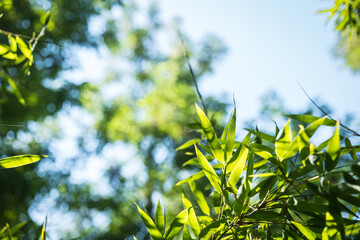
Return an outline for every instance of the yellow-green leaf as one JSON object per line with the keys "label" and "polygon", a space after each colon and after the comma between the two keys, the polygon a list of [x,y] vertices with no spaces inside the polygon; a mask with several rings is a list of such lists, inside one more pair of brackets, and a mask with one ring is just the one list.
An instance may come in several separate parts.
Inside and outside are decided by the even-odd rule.
{"label": "yellow-green leaf", "polygon": [[288,120],[285,126],[280,130],[276,139],[275,146],[275,150],[276,154],[280,161],[283,161],[285,156],[289,149],[291,140],[291,139],[290,120]]}
{"label": "yellow-green leaf", "polygon": [[333,135],[330,139],[328,143],[326,151],[330,156],[333,161],[336,161],[337,157],[338,158],[340,151],[340,136],[339,132],[340,124],[337,120],[336,125],[336,127]]}
{"label": "yellow-green leaf", "polygon": [[148,214],[145,212],[135,203],[142,219],[145,225],[151,236],[154,240],[163,240],[162,235],[159,230],[156,226],[155,224]]}
{"label": "yellow-green leaf", "polygon": [[192,146],[202,140],[198,138],[194,138],[196,139],[192,139],[186,142],[177,148],[176,147],[176,151],[188,148],[188,147]]}
{"label": "yellow-green leaf", "polygon": [[181,229],[186,223],[188,219],[188,209],[185,209],[177,215],[170,225],[168,229],[166,230],[164,239],[167,240],[172,240],[175,236]]}
{"label": "yellow-green leaf", "polygon": [[202,168],[206,176],[212,185],[218,193],[221,193],[220,181],[215,171],[211,165],[202,153],[203,152],[199,151],[197,147],[195,145],[196,154],[199,160],[200,165]]}
{"label": "yellow-green leaf", "polygon": [[32,51],[30,50],[28,46],[20,37],[16,37],[16,41],[18,44],[18,46],[20,50],[23,54],[24,56],[30,60],[30,63],[32,63],[33,59]]}
{"label": "yellow-green leaf", "polygon": [[243,151],[240,151],[240,153],[237,159],[235,160],[237,163],[234,169],[231,171],[230,176],[228,181],[235,187],[244,169],[248,154],[249,151],[247,147],[243,144],[239,147],[243,148]]}
{"label": "yellow-green leaf", "polygon": [[234,111],[230,120],[230,123],[228,131],[226,138],[225,145],[226,161],[228,161],[231,157],[233,152],[233,148],[235,140],[236,119],[236,108],[234,108]]}
{"label": "yellow-green leaf", "polygon": [[292,221],[291,222],[292,224],[296,226],[299,230],[307,239],[312,240],[316,240],[316,234],[302,224]]}
{"label": "yellow-green leaf", "polygon": [[156,210],[155,223],[161,233],[164,233],[165,227],[165,219],[162,209],[160,201],[159,200],[156,208]]}
{"label": "yellow-green leaf", "polygon": [[0,159],[0,168],[13,168],[29,164],[36,162],[44,158],[49,157],[45,155],[17,155],[19,156],[14,156]]}
{"label": "yellow-green leaf", "polygon": [[225,154],[222,148],[219,140],[217,136],[211,123],[203,111],[196,105],[197,114],[198,114],[200,120],[201,126],[203,130],[210,147],[211,151],[214,155],[217,160],[223,163],[224,163],[224,154]]}

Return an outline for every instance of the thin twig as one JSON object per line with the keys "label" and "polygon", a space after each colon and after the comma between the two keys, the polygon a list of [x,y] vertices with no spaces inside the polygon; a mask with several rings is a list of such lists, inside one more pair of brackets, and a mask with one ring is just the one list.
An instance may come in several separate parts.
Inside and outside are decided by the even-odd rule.
{"label": "thin twig", "polygon": [[193,71],[193,69],[190,63],[189,56],[187,49],[182,36],[180,32],[178,30],[178,35],[183,46],[183,50],[186,61],[189,68],[190,73],[196,89],[196,91],[199,97],[203,107],[205,115],[207,116],[207,109],[201,94],[198,87],[197,81],[195,75]]}
{"label": "thin twig", "polygon": [[[326,115],[332,120],[337,121],[334,119],[319,106],[316,103],[308,94],[304,89],[299,82],[297,82],[300,87],[305,94],[314,105],[325,115]],[[344,125],[341,123],[340,122],[340,126],[347,130],[349,132],[353,134],[353,136],[357,136],[360,137],[360,134]]]}

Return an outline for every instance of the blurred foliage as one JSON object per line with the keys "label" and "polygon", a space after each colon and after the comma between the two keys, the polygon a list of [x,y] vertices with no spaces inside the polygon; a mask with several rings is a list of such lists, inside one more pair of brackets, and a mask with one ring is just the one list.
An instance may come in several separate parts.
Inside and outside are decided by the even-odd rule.
{"label": "blurred foliage", "polygon": [[335,30],[339,31],[339,40],[336,46],[335,50],[335,54],[345,59],[346,66],[350,67],[354,72],[358,72],[360,69],[360,50],[359,46],[360,40],[359,41],[360,33],[360,0],[333,0],[334,3],[331,8],[324,10],[318,12],[322,13],[326,13],[330,14],[328,19],[335,19]]}
{"label": "blurred foliage", "polygon": [[[96,146],[88,151],[87,146],[90,138],[86,135],[77,135],[75,145],[78,149],[75,156],[59,165],[56,157],[43,162],[36,168],[28,166],[2,172],[0,188],[0,224],[8,223],[12,226],[21,221],[26,221],[23,232],[23,239],[33,238],[37,233],[28,212],[41,211],[50,200],[49,212],[71,217],[71,226],[50,224],[54,216],[49,216],[49,225],[53,230],[53,237],[67,239],[71,238],[118,239],[137,233],[140,239],[147,237],[146,230],[141,225],[132,201],[139,201],[152,211],[154,197],[159,195],[172,198],[174,190],[170,187],[172,182],[177,181],[178,166],[184,162],[183,154],[175,154],[170,150],[191,136],[191,131],[183,124],[191,122],[195,112],[189,110],[197,99],[193,87],[193,83],[183,53],[184,46],[188,49],[197,80],[212,70],[214,62],[226,51],[218,37],[208,36],[195,45],[185,37],[186,46],[182,45],[177,34],[180,29],[178,25],[166,25],[161,22],[154,4],[147,10],[146,21],[140,23],[136,20],[140,14],[135,4],[124,4],[119,1],[73,1],[67,0],[45,1],[14,1],[8,0],[0,3],[2,31],[22,34],[23,39],[30,40],[34,32],[38,35],[44,24],[46,10],[52,13],[48,22],[46,36],[39,39],[36,49],[32,52],[34,64],[31,68],[31,74],[17,77],[17,71],[12,70],[21,99],[12,91],[2,93],[0,105],[0,122],[20,125],[1,127],[2,156],[8,156],[27,152],[52,154],[53,144],[61,139],[63,133],[58,124],[63,114],[77,110],[95,121],[90,129],[85,126],[80,126],[86,134],[91,133]],[[78,64],[74,61],[76,50],[81,47],[92,49],[106,49],[108,66],[104,78],[96,82],[83,82],[78,84],[63,78],[62,71],[76,69]],[[85,164],[95,155],[101,160],[100,165],[107,165],[104,174],[105,185],[111,189],[110,194],[96,193],[91,183],[75,183],[70,181],[74,167]],[[110,146],[116,147],[120,143],[135,150],[132,169],[125,164],[122,156],[113,156],[109,159],[103,157],[103,151]],[[209,97],[209,110],[218,112],[212,118],[221,121],[226,105]],[[104,28],[96,29],[95,34],[89,30],[93,21],[104,22]],[[123,176],[125,167],[142,175]],[[105,91],[124,88],[110,98]],[[97,223],[99,216],[107,223],[104,228]],[[11,45],[7,37],[3,36],[1,44]],[[179,210],[180,205],[174,205],[170,215]],[[157,42],[165,40],[166,47]],[[118,68],[117,62],[126,67]],[[27,105],[20,104],[22,98]]]}

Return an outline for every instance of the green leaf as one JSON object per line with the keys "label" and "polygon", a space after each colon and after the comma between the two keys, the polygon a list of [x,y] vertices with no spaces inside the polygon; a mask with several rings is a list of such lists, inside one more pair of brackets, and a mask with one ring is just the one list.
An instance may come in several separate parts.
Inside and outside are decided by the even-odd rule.
{"label": "green leaf", "polygon": [[271,143],[275,143],[275,137],[265,133],[261,132],[257,130],[255,131],[251,129],[246,128],[244,129],[258,137],[267,141]]}
{"label": "green leaf", "polygon": [[250,150],[254,153],[260,156],[265,159],[268,159],[273,157],[272,153],[273,151],[274,150],[269,147],[261,144],[252,143],[249,147]]}
{"label": "green leaf", "polygon": [[46,226],[47,222],[47,218],[46,216],[42,226],[40,240],[46,240],[47,233]]}
{"label": "green leaf", "polygon": [[312,123],[320,119],[325,118],[322,123],[321,125],[330,126],[334,126],[336,125],[336,121],[333,120],[325,117],[317,117],[310,115],[285,115],[286,117],[298,120],[299,121],[307,123]]}
{"label": "green leaf", "polygon": [[14,156],[0,159],[0,168],[13,168],[22,166],[36,162],[44,158],[49,157],[45,155],[17,155],[19,156]]}
{"label": "green leaf", "polygon": [[307,239],[312,240],[316,240],[316,234],[308,228],[303,225],[303,224],[292,221],[290,222],[294,225],[298,228],[298,229]]}
{"label": "green leaf", "polygon": [[[327,116],[323,116],[325,117],[319,118],[313,122],[308,126],[307,126],[305,130],[306,134],[309,138],[311,138],[318,128],[322,125],[326,125],[325,123],[330,120],[331,122],[332,120],[331,124],[332,124],[333,120],[327,118]],[[329,126],[334,126],[332,125]]]}
{"label": "green leaf", "polygon": [[10,46],[10,50],[15,53],[16,53],[17,49],[17,45],[15,39],[11,36],[7,37],[9,38]]}
{"label": "green leaf", "polygon": [[246,148],[244,144],[241,144],[240,148],[242,148],[242,149],[238,155],[237,159],[234,161],[237,163],[234,169],[231,171],[230,176],[228,181],[235,187],[244,169],[248,154],[249,151],[247,147]]}
{"label": "green leaf", "polygon": [[165,227],[165,219],[162,209],[160,201],[159,200],[156,208],[156,210],[155,223],[157,227],[161,233],[164,233]]}
{"label": "green leaf", "polygon": [[18,44],[18,46],[21,52],[22,52],[24,56],[30,60],[30,63],[34,62],[33,61],[33,57],[32,52],[29,48],[27,44],[19,37],[16,37],[16,41]]}
{"label": "green leaf", "polygon": [[203,229],[202,230],[200,234],[200,238],[203,239],[210,239],[210,235],[214,233],[219,232],[225,225],[225,221],[223,220],[221,221],[219,221],[213,222],[207,226]]}
{"label": "green leaf", "polygon": [[211,123],[203,111],[196,105],[197,114],[198,114],[200,120],[201,126],[204,132],[212,152],[215,157],[219,162],[224,163],[224,152],[222,148],[218,138]]}
{"label": "green leaf", "polygon": [[188,209],[188,225],[190,225],[195,235],[198,236],[200,233],[200,228],[195,212],[193,207],[190,201],[187,197],[183,190],[182,194],[182,198],[183,202],[185,208]]}
{"label": "green leaf", "polygon": [[196,139],[192,139],[186,142],[177,148],[176,147],[176,151],[182,150],[187,148],[191,146],[192,146],[200,141],[201,141],[201,139],[195,138]]}
{"label": "green leaf", "polygon": [[221,193],[220,181],[215,171],[211,165],[202,153],[203,152],[199,151],[197,147],[195,145],[196,154],[198,158],[200,165],[202,168],[206,176],[210,182],[211,184],[218,193]]}
{"label": "green leaf", "polygon": [[10,51],[10,50],[9,46],[2,44],[0,44],[0,55],[2,55]]}
{"label": "green leaf", "polygon": [[197,186],[195,182],[193,180],[192,182],[188,182],[188,183],[193,194],[194,195],[197,202],[199,206],[203,213],[209,216],[210,216],[210,209],[207,203],[203,193],[202,192]]}
{"label": "green leaf", "polygon": [[234,108],[234,111],[230,120],[230,123],[228,132],[226,137],[225,146],[226,159],[224,160],[228,161],[231,157],[233,152],[233,148],[235,140],[236,119],[236,108]]}
{"label": "green leaf", "polygon": [[325,162],[326,170],[329,171],[335,167],[336,167],[338,160],[340,152],[340,137],[339,132],[340,124],[337,120],[336,125],[336,127],[333,135],[330,139],[328,143],[326,151],[328,154],[330,158],[325,159]]}
{"label": "green leaf", "polygon": [[275,176],[278,174],[274,173],[270,172],[271,173],[264,173],[252,175],[248,176],[250,177],[264,177]]}
{"label": "green leaf", "polygon": [[168,228],[165,233],[165,240],[170,240],[174,238],[175,236],[181,229],[186,223],[188,219],[188,209],[185,209],[177,215]]}
{"label": "green leaf", "polygon": [[2,71],[0,71],[0,77],[2,78],[9,83],[13,90],[14,94],[17,98],[19,102],[23,105],[25,105],[25,100],[22,96],[15,83],[11,77],[9,75]]}
{"label": "green leaf", "polygon": [[284,157],[288,151],[290,146],[291,139],[290,120],[288,120],[285,126],[280,131],[277,136],[275,144],[275,150],[276,154],[280,161],[280,162],[284,160],[285,159]]}
{"label": "green leaf", "polygon": [[145,225],[151,236],[154,240],[163,240],[162,235],[159,230],[156,226],[155,224],[148,214],[145,212],[135,203],[142,219]]}
{"label": "green leaf", "polygon": [[201,178],[205,176],[205,175],[204,171],[200,171],[195,174],[183,180],[182,180],[175,184],[175,186],[179,186],[185,183],[187,183],[193,181],[194,181]]}

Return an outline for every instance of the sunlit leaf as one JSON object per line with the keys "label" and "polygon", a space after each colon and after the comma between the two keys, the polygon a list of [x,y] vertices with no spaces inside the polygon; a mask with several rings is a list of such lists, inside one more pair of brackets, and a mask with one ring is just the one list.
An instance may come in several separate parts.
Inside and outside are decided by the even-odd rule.
{"label": "sunlit leaf", "polygon": [[307,239],[312,240],[316,240],[316,234],[308,228],[305,226],[303,224],[292,221],[290,222],[298,228],[298,229]]}
{"label": "sunlit leaf", "polygon": [[170,225],[168,229],[166,230],[164,239],[166,240],[170,240],[173,239],[176,234],[178,234],[178,233],[186,223],[188,219],[188,209],[185,209],[177,215]]}
{"label": "sunlit leaf", "polygon": [[248,177],[264,177],[275,176],[278,174],[271,172],[267,173],[263,173],[259,174],[251,175]]}
{"label": "sunlit leaf", "polygon": [[195,146],[196,154],[199,160],[199,162],[206,176],[212,185],[218,193],[221,193],[220,181],[215,171],[211,165],[199,149]]}
{"label": "sunlit leaf", "polygon": [[249,147],[250,150],[254,153],[260,156],[265,159],[268,159],[274,156],[272,154],[273,150],[270,147],[260,144],[252,143]]}
{"label": "sunlit leaf", "polygon": [[329,154],[327,155],[331,158],[326,158],[325,160],[325,164],[326,170],[330,171],[332,169],[337,165],[338,160],[340,152],[340,136],[339,132],[340,124],[337,120],[336,125],[336,127],[333,135],[330,139],[328,143],[326,151]]}
{"label": "sunlit leaf", "polygon": [[224,152],[222,148],[218,138],[211,123],[203,111],[196,105],[197,114],[198,114],[200,120],[201,126],[203,130],[210,147],[211,150],[217,160],[223,163],[224,163]]}
{"label": "sunlit leaf", "polygon": [[[320,119],[324,118],[325,117],[317,117],[310,115],[285,115],[286,117],[298,120],[299,121],[307,123],[312,123]],[[325,120],[320,120],[324,122],[321,123],[321,125],[330,126],[334,126],[336,125],[336,121],[333,120],[328,118],[323,119]],[[308,134],[309,136],[309,133]]]}
{"label": "sunlit leaf", "polygon": [[16,53],[17,49],[17,45],[15,39],[11,36],[9,36],[10,48],[10,50],[15,53]]}
{"label": "sunlit leaf", "polygon": [[285,126],[280,131],[277,136],[275,144],[275,150],[276,154],[280,161],[280,162],[284,160],[284,156],[285,156],[289,149],[291,139],[290,120],[288,120]]}
{"label": "sunlit leaf", "polygon": [[16,37],[16,41],[20,50],[26,58],[28,58],[30,61],[31,62],[33,61],[33,57],[32,52],[29,48],[27,44],[19,37]]}
{"label": "sunlit leaf", "polygon": [[202,230],[200,234],[200,238],[205,239],[210,239],[210,235],[214,233],[218,232],[225,226],[225,222],[223,221],[215,221],[217,222],[213,222],[207,226],[203,229]]}
{"label": "sunlit leaf", "polygon": [[46,240],[47,235],[47,231],[46,227],[47,223],[47,217],[45,217],[45,219],[43,223],[41,231],[40,240]]}
{"label": "sunlit leaf", "polygon": [[275,141],[275,137],[265,133],[261,132],[257,130],[256,131],[251,129],[246,128],[244,129],[258,137],[272,143],[276,142]]}
{"label": "sunlit leaf", "polygon": [[163,240],[162,235],[159,230],[156,226],[155,224],[148,214],[145,212],[135,203],[142,219],[145,225],[151,236],[154,240]]}
{"label": "sunlit leaf", "polygon": [[195,197],[196,200],[199,205],[200,208],[204,214],[209,215],[210,215],[210,209],[207,203],[203,193],[202,192],[197,186],[195,182],[193,181],[192,181],[188,183],[192,192]]}
{"label": "sunlit leaf", "polygon": [[160,201],[159,200],[156,208],[156,210],[155,223],[157,227],[161,233],[164,233],[165,227],[165,219],[162,209]]}
{"label": "sunlit leaf", "polygon": [[226,161],[228,161],[231,157],[233,152],[233,148],[235,140],[236,119],[236,108],[234,108],[234,111],[230,120],[230,123],[228,131],[226,138],[225,145]]}
{"label": "sunlit leaf", "polygon": [[190,201],[186,196],[184,192],[182,194],[183,203],[185,208],[188,209],[188,225],[190,225],[192,230],[197,237],[200,233],[200,228],[195,212],[193,207]]}
{"label": "sunlit leaf", "polygon": [[49,157],[45,155],[17,155],[19,156],[14,156],[0,159],[0,168],[13,168],[22,166],[36,162],[44,158]]}
{"label": "sunlit leaf", "polygon": [[175,186],[179,186],[185,183],[189,182],[194,181],[201,178],[205,176],[205,172],[204,171],[200,171],[195,174],[183,180],[182,180],[175,184]]}
{"label": "sunlit leaf", "polygon": [[244,169],[248,154],[249,151],[247,147],[246,148],[243,144],[239,147],[243,148],[238,157],[235,161],[237,163],[233,170],[232,170],[228,181],[235,187]]}
{"label": "sunlit leaf", "polygon": [[201,139],[195,138],[196,139],[192,139],[183,144],[177,148],[176,147],[176,151],[180,150],[185,149],[192,146],[200,141],[201,141]]}

